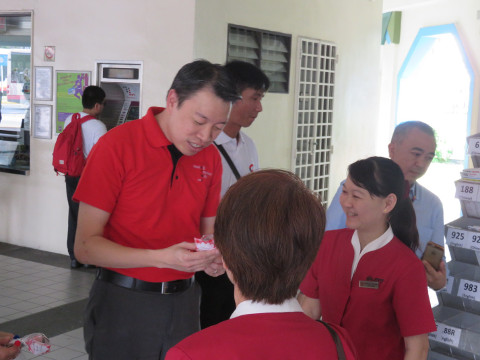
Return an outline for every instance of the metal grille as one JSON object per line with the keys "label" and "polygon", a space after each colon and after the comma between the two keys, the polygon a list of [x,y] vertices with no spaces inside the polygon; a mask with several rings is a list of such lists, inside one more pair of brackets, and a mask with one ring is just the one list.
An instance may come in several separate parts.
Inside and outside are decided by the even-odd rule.
{"label": "metal grille", "polygon": [[336,55],[336,45],[318,40],[299,38],[296,78],[296,102],[294,140],[295,146],[293,150],[294,167],[293,171],[303,180],[308,187],[321,197],[322,203],[326,206],[328,198],[332,126],[332,121]]}

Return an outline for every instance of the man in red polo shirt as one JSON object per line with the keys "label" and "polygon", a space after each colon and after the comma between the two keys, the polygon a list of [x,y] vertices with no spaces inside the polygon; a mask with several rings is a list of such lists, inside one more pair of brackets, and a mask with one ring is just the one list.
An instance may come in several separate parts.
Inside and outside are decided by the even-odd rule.
{"label": "man in red polo shirt", "polygon": [[169,348],[185,337],[199,330],[199,303],[200,289],[193,279],[193,273],[202,270],[213,277],[224,273],[218,250],[195,252],[194,237],[213,233],[213,226],[220,195],[222,169],[220,155],[211,144],[226,123],[231,105],[238,97],[234,86],[222,66],[199,60],[186,65],[177,74],[168,93],[166,108],[151,107],[143,118],[118,126],[102,137],[91,152],[74,197],[80,203],[79,218],[75,246],[75,256],[82,262],[99,266],[97,278],[93,285],[85,317],[84,334],[87,351],[91,359],[162,359]]}

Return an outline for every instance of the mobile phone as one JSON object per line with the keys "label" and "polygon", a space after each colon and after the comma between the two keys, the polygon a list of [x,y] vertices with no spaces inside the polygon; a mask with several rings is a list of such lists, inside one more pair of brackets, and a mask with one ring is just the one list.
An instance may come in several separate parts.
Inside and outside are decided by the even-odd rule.
{"label": "mobile phone", "polygon": [[422,256],[422,260],[427,260],[425,261],[429,262],[438,272],[440,264],[443,258],[444,252],[444,247],[434,242],[430,241],[431,242],[428,242],[425,250]]}

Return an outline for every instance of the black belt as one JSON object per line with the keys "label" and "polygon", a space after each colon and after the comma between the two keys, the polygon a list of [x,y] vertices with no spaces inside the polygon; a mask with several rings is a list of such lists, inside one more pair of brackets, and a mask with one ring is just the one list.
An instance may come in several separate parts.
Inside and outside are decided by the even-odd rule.
{"label": "black belt", "polygon": [[98,268],[96,278],[125,288],[145,291],[158,292],[162,294],[172,294],[186,290],[194,283],[194,277],[188,279],[171,281],[169,282],[148,282],[131,277],[103,268]]}

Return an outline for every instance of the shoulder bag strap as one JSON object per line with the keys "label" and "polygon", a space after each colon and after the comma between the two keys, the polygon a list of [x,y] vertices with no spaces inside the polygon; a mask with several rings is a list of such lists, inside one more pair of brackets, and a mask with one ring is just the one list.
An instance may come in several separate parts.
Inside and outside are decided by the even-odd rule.
{"label": "shoulder bag strap", "polygon": [[74,113],[72,116],[71,122],[78,121],[79,121],[80,125],[81,125],[87,121],[94,119],[96,119],[95,117],[91,115],[87,115],[83,117],[80,116],[80,113]]}
{"label": "shoulder bag strap", "polygon": [[321,323],[327,328],[333,339],[336,346],[338,357],[339,360],[346,360],[346,358],[342,344],[340,339],[338,335],[332,327],[331,327],[325,322],[321,320],[316,320]]}
{"label": "shoulder bag strap", "polygon": [[87,115],[81,118],[80,119],[80,123],[82,124],[86,122],[87,121],[94,119],[97,119],[93,116],[91,115]]}
{"label": "shoulder bag strap", "polygon": [[75,113],[73,114],[72,115],[71,122],[77,121],[81,119],[80,114],[81,113]]}
{"label": "shoulder bag strap", "polygon": [[228,154],[224,148],[223,145],[220,144],[220,145],[214,142],[215,145],[221,153],[229,165],[231,169],[237,180],[241,177],[233,162]]}

